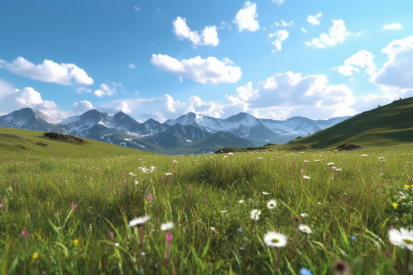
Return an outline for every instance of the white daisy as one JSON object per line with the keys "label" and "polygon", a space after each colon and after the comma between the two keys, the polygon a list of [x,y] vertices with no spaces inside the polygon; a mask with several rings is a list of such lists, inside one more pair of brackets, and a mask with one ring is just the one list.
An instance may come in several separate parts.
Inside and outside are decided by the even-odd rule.
{"label": "white daisy", "polygon": [[327,163],[327,165],[331,166],[335,164],[332,162],[331,163]]}
{"label": "white daisy", "polygon": [[310,177],[309,176],[305,176],[304,174],[303,178],[306,179],[310,179]]}
{"label": "white daisy", "polygon": [[244,200],[239,200],[238,203],[240,203],[240,204],[244,202]]}
{"label": "white daisy", "polygon": [[321,160],[314,160],[315,162],[319,162]]}
{"label": "white daisy", "polygon": [[227,213],[227,211],[225,210],[220,211],[223,213]]}
{"label": "white daisy", "polygon": [[301,213],[301,216],[304,217],[308,217],[308,214],[304,213]]}
{"label": "white daisy", "polygon": [[167,231],[172,229],[174,225],[174,223],[172,222],[167,222],[161,225],[161,230],[163,231]]}
{"label": "white daisy", "polygon": [[408,248],[409,250],[413,250],[413,230],[409,230],[402,228],[400,230],[394,229],[389,230],[389,239],[392,244],[403,248]]}
{"label": "white daisy", "polygon": [[135,218],[129,222],[129,226],[132,227],[142,225],[149,221],[150,217],[151,216],[145,216],[143,217]]}
{"label": "white daisy", "polygon": [[305,233],[309,233],[308,234],[312,233],[312,231],[310,227],[306,225],[301,224],[300,226],[299,224],[299,230]]}
{"label": "white daisy", "polygon": [[167,173],[164,175],[168,176],[172,175],[172,173]]}
{"label": "white daisy", "polygon": [[260,210],[256,209],[255,209],[251,211],[251,219],[256,220],[256,221],[259,220],[261,212]]}
{"label": "white daisy", "polygon": [[258,160],[262,160],[263,158],[262,157],[258,157]]}
{"label": "white daisy", "polygon": [[215,228],[214,227],[210,227],[211,230],[214,231],[215,231]]}
{"label": "white daisy", "polygon": [[267,192],[262,192],[262,194],[266,195],[270,194]]}
{"label": "white daisy", "polygon": [[362,157],[366,157],[367,155],[368,154],[363,154]]}
{"label": "white daisy", "polygon": [[134,180],[135,184],[138,184],[139,183],[138,180]]}
{"label": "white daisy", "polygon": [[271,200],[267,202],[267,207],[270,209],[274,209],[276,206],[276,201],[275,200]]}
{"label": "white daisy", "polygon": [[264,236],[264,242],[268,245],[266,246],[275,247],[285,247],[287,244],[287,236],[284,235],[280,233],[268,231]]}

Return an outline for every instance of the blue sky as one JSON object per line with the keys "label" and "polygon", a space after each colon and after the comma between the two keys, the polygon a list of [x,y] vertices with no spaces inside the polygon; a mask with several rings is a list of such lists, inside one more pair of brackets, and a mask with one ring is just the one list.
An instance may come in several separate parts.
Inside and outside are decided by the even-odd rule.
{"label": "blue sky", "polygon": [[162,121],[191,111],[210,116],[225,118],[243,111],[262,118],[284,119],[296,115],[319,119],[353,114],[373,108],[380,104],[387,104],[397,98],[413,96],[413,23],[412,19],[413,1],[407,0],[377,2],[368,0],[329,1],[268,0],[246,1],[170,1],[146,1],[140,0],[102,1],[0,0],[0,81],[0,115],[25,107],[39,108],[57,119],[80,114],[92,108],[111,113],[123,111],[140,121],[152,118]]}

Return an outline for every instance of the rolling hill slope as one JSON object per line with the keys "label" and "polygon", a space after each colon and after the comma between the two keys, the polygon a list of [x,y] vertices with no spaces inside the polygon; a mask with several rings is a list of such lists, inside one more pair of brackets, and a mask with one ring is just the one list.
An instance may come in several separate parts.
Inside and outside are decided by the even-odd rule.
{"label": "rolling hill slope", "polygon": [[277,146],[279,148],[285,148],[296,147],[301,145],[316,149],[335,147],[345,143],[350,143],[365,146],[397,145],[401,143],[413,142],[413,97],[395,101],[390,104],[373,109],[362,113],[342,122],[324,130],[318,132],[312,135],[289,142],[288,144]]}

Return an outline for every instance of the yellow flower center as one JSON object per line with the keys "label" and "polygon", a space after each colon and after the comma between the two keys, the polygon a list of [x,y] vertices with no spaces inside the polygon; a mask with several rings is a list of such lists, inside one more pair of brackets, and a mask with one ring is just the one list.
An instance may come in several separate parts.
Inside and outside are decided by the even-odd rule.
{"label": "yellow flower center", "polygon": [[403,243],[404,242],[411,245],[413,244],[413,240],[411,239],[403,239]]}
{"label": "yellow flower center", "polygon": [[273,243],[278,243],[280,240],[276,238],[275,238],[273,239],[272,240]]}

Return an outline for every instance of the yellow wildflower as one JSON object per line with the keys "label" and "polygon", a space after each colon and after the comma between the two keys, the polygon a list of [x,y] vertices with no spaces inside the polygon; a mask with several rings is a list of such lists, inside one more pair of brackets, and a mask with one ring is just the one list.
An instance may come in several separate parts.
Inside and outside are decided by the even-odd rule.
{"label": "yellow wildflower", "polygon": [[400,198],[399,201],[400,203],[402,200],[402,198]]}
{"label": "yellow wildflower", "polygon": [[407,185],[404,185],[405,188],[409,188],[411,186]]}
{"label": "yellow wildflower", "polygon": [[74,242],[74,246],[76,247],[79,241],[77,240],[79,239],[75,239]]}
{"label": "yellow wildflower", "polygon": [[394,209],[398,209],[396,208],[400,205],[396,203],[396,202],[394,203],[393,204]]}
{"label": "yellow wildflower", "polygon": [[33,259],[37,259],[38,258],[38,254],[36,251],[32,256]]}
{"label": "yellow wildflower", "polygon": [[148,238],[148,235],[144,235],[144,238]]}
{"label": "yellow wildflower", "polygon": [[144,204],[148,204],[147,200],[146,202],[145,200]]}

